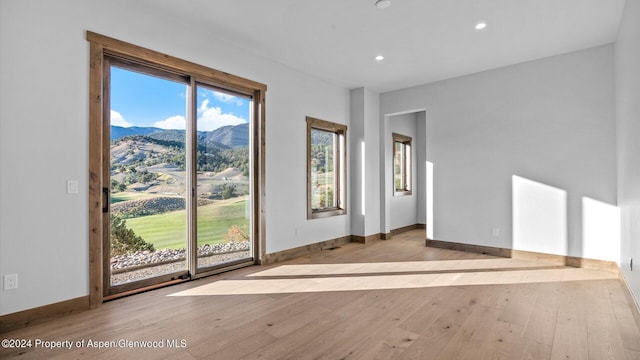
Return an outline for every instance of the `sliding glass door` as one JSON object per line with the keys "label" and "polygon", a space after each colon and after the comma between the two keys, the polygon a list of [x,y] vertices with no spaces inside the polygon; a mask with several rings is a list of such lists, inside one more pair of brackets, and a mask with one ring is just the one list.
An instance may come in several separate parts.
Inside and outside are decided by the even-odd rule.
{"label": "sliding glass door", "polygon": [[109,106],[103,130],[103,153],[107,154],[103,166],[103,193],[107,200],[103,210],[103,254],[104,296],[112,296],[172,281],[180,281],[209,272],[253,262],[253,193],[254,189],[252,119],[253,107],[252,96],[197,81],[192,77],[141,65],[117,58],[107,58],[105,68],[106,102]]}
{"label": "sliding glass door", "polygon": [[197,199],[196,204],[197,272],[209,268],[213,268],[244,261],[252,258],[252,190],[251,181],[253,177],[251,155],[252,143],[250,134],[252,101],[250,97],[202,84],[196,84],[197,110],[196,133],[196,164],[195,179]]}
{"label": "sliding glass door", "polygon": [[109,292],[125,291],[187,276],[186,258],[187,238],[187,174],[185,125],[187,116],[187,103],[186,98],[189,88],[188,79],[152,69],[144,69],[111,59],[109,69],[109,123],[105,132],[109,134],[108,142],[104,142],[109,154],[108,168],[103,173],[108,177],[104,183],[109,185],[104,191],[109,193],[108,224],[108,252],[105,257]]}

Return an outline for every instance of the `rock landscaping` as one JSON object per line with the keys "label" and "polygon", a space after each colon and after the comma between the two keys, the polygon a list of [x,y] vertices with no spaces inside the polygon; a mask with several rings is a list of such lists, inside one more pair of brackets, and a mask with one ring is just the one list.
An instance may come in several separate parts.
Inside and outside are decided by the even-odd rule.
{"label": "rock landscaping", "polygon": [[[115,256],[111,258],[111,283],[113,285],[168,273],[186,268],[184,265],[186,253],[186,249],[163,249],[155,251],[139,251],[129,254]],[[250,257],[250,244],[247,240],[240,242],[231,242],[216,244],[212,245],[208,244],[198,247],[197,251],[198,257],[198,266],[205,266],[232,260]]]}

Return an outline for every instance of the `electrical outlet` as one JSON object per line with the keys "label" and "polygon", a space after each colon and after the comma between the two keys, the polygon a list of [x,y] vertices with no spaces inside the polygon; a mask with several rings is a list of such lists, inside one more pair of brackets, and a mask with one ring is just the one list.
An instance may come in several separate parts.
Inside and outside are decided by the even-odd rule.
{"label": "electrical outlet", "polygon": [[496,227],[495,226],[492,230],[492,235],[495,237],[499,237],[500,235],[500,228]]}
{"label": "electrical outlet", "polygon": [[4,276],[4,290],[13,290],[18,288],[18,275],[16,274],[8,274]]}

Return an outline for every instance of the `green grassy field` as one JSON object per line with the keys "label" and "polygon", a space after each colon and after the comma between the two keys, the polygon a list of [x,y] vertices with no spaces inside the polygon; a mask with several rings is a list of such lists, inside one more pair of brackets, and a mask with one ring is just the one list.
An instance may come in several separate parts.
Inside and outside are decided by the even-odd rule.
{"label": "green grassy field", "polygon": [[[136,234],[142,236],[145,241],[153,244],[157,250],[166,248],[175,249],[186,247],[186,216],[184,210],[180,210],[161,214],[127,219],[126,223],[129,228],[133,229]],[[245,217],[246,213],[247,199],[236,202],[225,204],[214,204],[198,207],[198,247],[207,243],[212,244],[225,242],[225,236],[232,225],[248,228],[249,220]]]}

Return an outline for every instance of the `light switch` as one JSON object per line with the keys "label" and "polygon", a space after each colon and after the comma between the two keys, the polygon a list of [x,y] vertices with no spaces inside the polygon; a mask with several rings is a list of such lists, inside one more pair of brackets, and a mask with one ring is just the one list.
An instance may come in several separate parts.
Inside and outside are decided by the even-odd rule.
{"label": "light switch", "polygon": [[67,194],[77,194],[78,192],[78,181],[76,180],[67,180]]}

